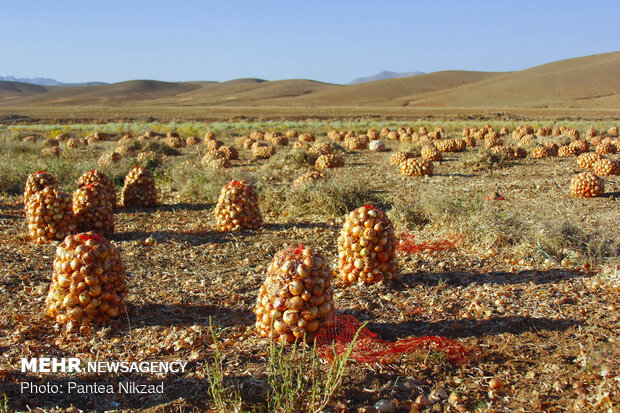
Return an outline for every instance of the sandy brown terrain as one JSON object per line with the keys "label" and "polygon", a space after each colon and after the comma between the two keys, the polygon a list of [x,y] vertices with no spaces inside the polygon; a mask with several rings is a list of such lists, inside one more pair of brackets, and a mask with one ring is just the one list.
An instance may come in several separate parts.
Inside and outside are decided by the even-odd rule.
{"label": "sandy brown terrain", "polygon": [[[105,85],[82,87],[45,87],[9,82],[0,82],[0,114],[28,115],[40,120],[51,119],[79,119],[79,112],[97,112],[105,119],[111,119],[116,111],[128,118],[147,116],[170,119],[225,119],[227,115],[259,117],[341,117],[350,114],[358,118],[366,116],[405,117],[423,116],[427,114],[441,116],[472,116],[499,112],[534,117],[558,118],[557,113],[573,117],[596,117],[617,118],[620,111],[620,51],[553,62],[520,71],[501,73],[457,71],[444,71],[403,78],[383,80],[345,86],[300,79],[269,81],[257,79],[239,79],[226,82],[185,82],[173,83],[148,80],[136,80]],[[92,115],[88,119],[98,119]]]}

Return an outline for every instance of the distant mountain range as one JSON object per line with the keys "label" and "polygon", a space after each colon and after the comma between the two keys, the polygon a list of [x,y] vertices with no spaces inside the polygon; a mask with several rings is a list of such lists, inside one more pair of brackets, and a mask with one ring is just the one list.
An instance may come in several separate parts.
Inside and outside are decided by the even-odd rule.
{"label": "distant mountain range", "polygon": [[425,74],[425,73],[420,71],[408,72],[403,72],[399,73],[390,71],[383,71],[371,76],[358,78],[353,80],[349,83],[350,85],[368,82],[380,80],[384,80],[389,79],[415,76]]}
{"label": "distant mountain range", "polygon": [[0,76],[0,81],[6,81],[24,83],[37,85],[44,86],[52,86],[77,87],[88,86],[103,85],[107,83],[101,82],[72,83],[63,83],[51,78],[45,78],[41,77],[33,78],[18,78],[14,76]]}
{"label": "distant mountain range", "polygon": [[[43,86],[61,86],[68,87],[72,86],[77,87],[103,85],[107,83],[102,82],[70,83],[63,83],[51,78],[38,77],[34,78],[18,78],[14,76],[0,76],[0,81],[18,82]],[[414,76],[425,74],[426,73],[420,71],[408,72],[401,72],[383,71],[374,75],[355,79],[349,83],[350,85],[369,82],[378,80],[382,80]]]}
{"label": "distant mountain range", "polygon": [[329,108],[333,107],[454,108],[573,108],[619,110],[620,106],[620,51],[557,61],[513,72],[488,72],[453,70],[364,82],[352,85],[331,84],[305,79],[291,79],[271,81],[249,78],[221,82],[205,81],[183,82],[164,82],[152,80],[136,80],[82,87],[47,86],[11,81],[0,81],[0,113],[6,107],[47,106],[127,106],[135,105],[165,107],[266,107]]}

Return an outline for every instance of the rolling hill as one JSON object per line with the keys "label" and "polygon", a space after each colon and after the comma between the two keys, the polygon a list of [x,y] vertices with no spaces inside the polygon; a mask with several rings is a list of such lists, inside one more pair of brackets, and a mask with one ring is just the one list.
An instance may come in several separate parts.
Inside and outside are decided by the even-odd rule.
{"label": "rolling hill", "polygon": [[137,80],[84,87],[40,86],[24,83],[0,81],[0,107],[55,106],[119,106],[134,105],[166,107],[300,107],[324,107],[507,108],[620,108],[620,51],[558,61],[514,72],[443,71],[406,77],[372,81],[350,85],[329,84],[305,79],[294,79],[271,81],[250,78],[219,82],[165,82],[150,80]]}
{"label": "rolling hill", "polygon": [[437,107],[441,106],[466,107],[582,107],[597,106],[602,103],[607,107],[620,108],[620,51],[571,59],[554,62],[515,72],[503,74],[478,82],[442,91],[411,97],[408,105]]}

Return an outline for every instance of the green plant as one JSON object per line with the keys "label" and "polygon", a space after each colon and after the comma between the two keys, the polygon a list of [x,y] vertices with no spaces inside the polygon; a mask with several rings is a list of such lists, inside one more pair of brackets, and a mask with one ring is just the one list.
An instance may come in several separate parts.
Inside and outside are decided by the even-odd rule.
{"label": "green plant", "polygon": [[9,405],[9,399],[7,395],[5,394],[3,394],[3,400],[1,401],[0,408],[0,413],[9,413],[14,411]]}
{"label": "green plant", "polygon": [[227,387],[224,382],[224,377],[222,357],[218,343],[217,336],[213,327],[211,317],[209,317],[209,328],[215,348],[215,354],[212,364],[206,366],[207,370],[207,377],[209,384],[209,393],[213,399],[217,411],[240,411],[241,407],[241,397],[237,388],[231,386]]}
{"label": "green plant", "polygon": [[277,346],[272,339],[270,343],[270,370],[268,378],[269,389],[268,393],[267,408],[269,412],[279,412],[302,411],[317,412],[322,411],[337,392],[346,376],[347,365],[360,332],[366,325],[366,323],[359,328],[344,354],[338,354],[334,346],[333,350],[334,358],[326,372],[322,371],[320,363],[320,356],[315,345],[311,348],[302,344],[301,355],[296,342],[287,356],[284,351],[286,345]]}

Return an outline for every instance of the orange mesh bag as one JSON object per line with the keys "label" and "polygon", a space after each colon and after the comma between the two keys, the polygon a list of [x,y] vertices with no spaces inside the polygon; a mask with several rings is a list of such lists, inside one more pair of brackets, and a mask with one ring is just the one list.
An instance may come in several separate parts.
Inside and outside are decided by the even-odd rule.
{"label": "orange mesh bag", "polygon": [[387,364],[397,362],[407,354],[432,351],[439,352],[443,354],[449,362],[456,364],[464,364],[470,357],[472,352],[464,346],[452,340],[438,336],[431,336],[406,338],[393,342],[383,340],[367,328],[361,328],[362,324],[351,315],[336,315],[334,324],[323,326],[316,336],[316,343],[322,358],[329,361],[334,359],[334,350],[337,355],[345,354],[359,329],[359,334],[354,344],[350,358],[358,362]]}
{"label": "orange mesh bag", "polygon": [[397,235],[397,240],[396,251],[403,253],[415,253],[425,251],[439,251],[452,250],[456,249],[457,245],[461,241],[461,237],[457,234],[447,235],[431,240],[423,241],[416,240],[415,235],[405,231]]}
{"label": "orange mesh bag", "polygon": [[217,204],[215,208],[215,213],[218,231],[236,231],[248,229],[258,229],[263,223],[258,201],[258,196],[254,189],[246,182],[242,180],[240,181],[232,181],[223,187],[218,198]]}
{"label": "orange mesh bag", "polygon": [[330,326],[333,321],[334,311],[333,288],[331,284],[331,271],[326,258],[314,248],[302,245],[297,248],[291,248],[279,251],[268,266],[265,280],[260,289],[256,307],[254,311],[257,317],[256,326],[260,336],[267,337],[273,335],[274,339],[286,343],[292,343],[297,339],[305,339],[308,343],[313,340],[318,330]]}
{"label": "orange mesh bag", "polygon": [[338,269],[337,276],[347,285],[356,283],[368,285],[379,282],[384,279],[398,279],[398,264],[395,254],[395,245],[394,228],[390,220],[383,211],[371,205],[365,205],[350,212],[343,225],[338,241]]}

